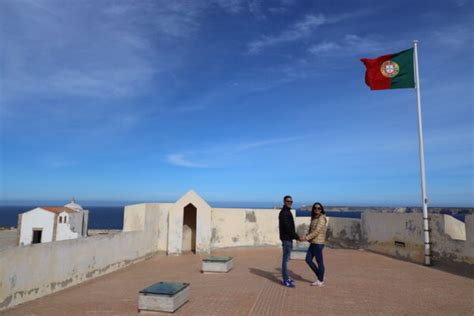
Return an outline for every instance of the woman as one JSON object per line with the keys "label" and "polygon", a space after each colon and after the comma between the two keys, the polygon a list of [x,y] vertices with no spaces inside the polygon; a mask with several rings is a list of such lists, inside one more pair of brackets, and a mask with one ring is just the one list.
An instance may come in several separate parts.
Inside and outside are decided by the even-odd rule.
{"label": "woman", "polygon": [[[306,240],[310,242],[306,257],[306,262],[315,274],[317,279],[311,285],[320,287],[324,285],[324,273],[325,271],[323,259],[323,250],[325,242],[328,221],[325,215],[324,207],[321,203],[317,202],[313,204],[311,218],[311,222],[308,233],[305,237]],[[315,258],[317,265],[314,263],[313,258]]]}

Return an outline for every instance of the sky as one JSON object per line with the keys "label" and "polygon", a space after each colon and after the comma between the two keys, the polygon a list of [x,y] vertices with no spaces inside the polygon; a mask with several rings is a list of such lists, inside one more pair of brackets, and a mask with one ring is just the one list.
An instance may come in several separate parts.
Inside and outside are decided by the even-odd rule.
{"label": "sky", "polygon": [[235,202],[281,202],[283,195],[290,194],[297,203],[321,202],[328,205],[421,206],[421,194],[416,97],[415,89],[372,91],[364,83],[365,69],[359,58],[371,58],[408,49],[418,40],[427,190],[430,206],[474,207],[474,158],[473,105],[474,70],[473,1],[306,1],[278,0],[102,1],[0,0],[0,201],[66,200],[73,196],[78,201],[175,201],[191,188],[208,201]]}

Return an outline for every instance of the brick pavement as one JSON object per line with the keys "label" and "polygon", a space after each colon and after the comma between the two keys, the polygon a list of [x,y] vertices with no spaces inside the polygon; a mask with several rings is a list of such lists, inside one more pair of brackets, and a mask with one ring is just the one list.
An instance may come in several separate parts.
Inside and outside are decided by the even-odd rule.
{"label": "brick pavement", "polygon": [[281,250],[276,248],[219,250],[212,254],[234,256],[235,268],[227,274],[200,274],[202,256],[194,255],[185,255],[177,257],[158,256],[115,272],[34,301],[18,306],[3,313],[9,315],[137,315],[138,291],[157,281],[191,282],[191,300],[173,314],[177,315],[363,315],[474,315],[474,280],[445,272],[364,251],[353,250],[325,249],[325,258],[327,273],[327,285],[321,289],[309,286],[314,277],[304,261],[290,261],[291,276],[296,280],[296,289],[283,288],[279,283],[279,270]]}

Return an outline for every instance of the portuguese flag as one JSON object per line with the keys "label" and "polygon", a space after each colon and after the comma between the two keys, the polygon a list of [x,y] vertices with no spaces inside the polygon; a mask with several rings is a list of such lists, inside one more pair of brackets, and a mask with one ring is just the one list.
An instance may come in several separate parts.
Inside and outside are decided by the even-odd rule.
{"label": "portuguese flag", "polygon": [[414,72],[413,49],[412,47],[411,49],[405,50],[395,54],[390,54],[378,57],[379,58],[371,59],[364,58],[360,60],[366,65],[365,83],[370,87],[371,90],[397,89],[402,88],[415,88]]}

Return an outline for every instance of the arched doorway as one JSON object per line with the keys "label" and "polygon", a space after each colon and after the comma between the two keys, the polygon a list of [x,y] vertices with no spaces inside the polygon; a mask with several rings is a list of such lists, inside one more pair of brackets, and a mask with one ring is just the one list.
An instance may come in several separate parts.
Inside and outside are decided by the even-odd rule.
{"label": "arched doorway", "polygon": [[196,234],[197,212],[197,208],[191,203],[190,203],[184,207],[183,212],[183,224],[182,247],[182,252],[191,252],[196,253]]}

